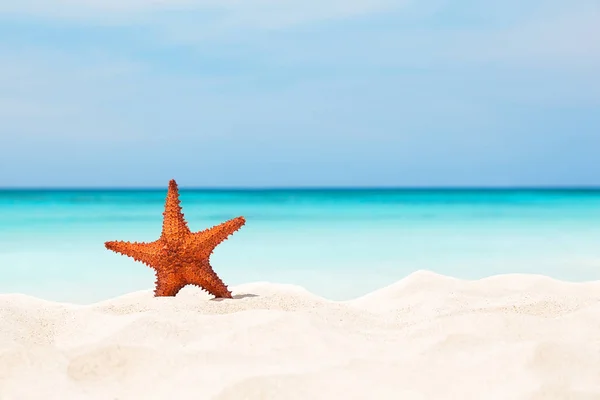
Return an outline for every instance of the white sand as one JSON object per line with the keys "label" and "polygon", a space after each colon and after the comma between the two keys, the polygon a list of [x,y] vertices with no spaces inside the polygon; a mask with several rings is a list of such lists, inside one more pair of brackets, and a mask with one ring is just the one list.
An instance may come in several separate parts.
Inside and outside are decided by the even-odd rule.
{"label": "white sand", "polygon": [[0,295],[0,399],[100,399],[104,400],[267,399],[403,399],[513,400],[524,399],[600,399],[600,282],[575,284],[529,275],[504,275],[477,281],[463,281],[419,271],[400,282],[353,301],[335,303],[313,295],[298,287],[265,283],[249,284],[232,288],[236,299],[215,301],[195,287],[187,287],[175,298],[153,298],[151,291],[139,292],[86,307],[53,303],[22,295]]}

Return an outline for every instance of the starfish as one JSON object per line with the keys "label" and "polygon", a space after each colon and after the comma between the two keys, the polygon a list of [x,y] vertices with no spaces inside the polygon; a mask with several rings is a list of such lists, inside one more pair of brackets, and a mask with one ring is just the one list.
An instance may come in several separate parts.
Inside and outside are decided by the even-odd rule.
{"label": "starfish", "polygon": [[178,188],[175,180],[170,180],[165,206],[161,237],[157,240],[149,243],[114,241],[105,242],[105,248],[130,257],[147,265],[155,270],[156,280],[155,296],[174,296],[185,286],[189,284],[198,286],[216,297],[231,298],[231,292],[213,270],[209,261],[210,256],[215,248],[230,235],[242,227],[245,223],[245,218],[239,217],[229,220],[206,230],[192,233],[188,227],[181,209]]}

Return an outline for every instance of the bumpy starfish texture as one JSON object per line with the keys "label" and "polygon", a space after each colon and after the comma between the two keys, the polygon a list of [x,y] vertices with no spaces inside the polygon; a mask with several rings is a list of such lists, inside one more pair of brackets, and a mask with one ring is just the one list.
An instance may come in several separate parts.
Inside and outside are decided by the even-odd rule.
{"label": "bumpy starfish texture", "polygon": [[189,284],[195,285],[200,287],[216,297],[231,298],[231,292],[213,270],[209,261],[210,256],[215,248],[230,235],[242,227],[245,223],[245,219],[240,216],[203,231],[192,233],[188,227],[181,209],[178,190],[175,180],[170,180],[166,201],[161,237],[153,242],[147,243],[116,241],[105,242],[105,248],[130,257],[147,265],[155,270],[156,276],[156,283],[155,296],[174,296],[185,286]]}

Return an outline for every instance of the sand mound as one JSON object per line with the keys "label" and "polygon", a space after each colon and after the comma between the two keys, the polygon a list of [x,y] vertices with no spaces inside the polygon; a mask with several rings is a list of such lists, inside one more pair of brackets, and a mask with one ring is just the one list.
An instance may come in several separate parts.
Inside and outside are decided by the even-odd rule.
{"label": "sand mound", "polygon": [[138,292],[89,306],[58,304],[18,294],[0,295],[0,400],[26,399],[220,399],[490,399],[600,399],[600,283],[573,284],[533,275],[504,275],[476,281],[464,281],[420,271],[397,283],[352,301],[333,302],[314,295],[297,286],[259,283],[233,287],[234,300],[213,300],[195,287],[184,288],[176,298],[154,298],[151,291]]}

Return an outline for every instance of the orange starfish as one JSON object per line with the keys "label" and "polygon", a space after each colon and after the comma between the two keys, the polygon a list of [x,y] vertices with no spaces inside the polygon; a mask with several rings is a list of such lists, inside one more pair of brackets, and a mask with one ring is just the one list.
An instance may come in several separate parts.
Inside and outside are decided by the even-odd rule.
{"label": "orange starfish", "polygon": [[197,285],[216,297],[231,298],[231,293],[225,285],[213,270],[209,262],[209,258],[216,246],[245,224],[245,219],[240,216],[203,231],[192,233],[188,227],[181,210],[178,189],[175,180],[170,180],[166,201],[161,237],[154,242],[146,243],[115,241],[105,242],[105,248],[133,258],[153,268],[156,273],[156,283],[155,296],[175,296],[187,284]]}

